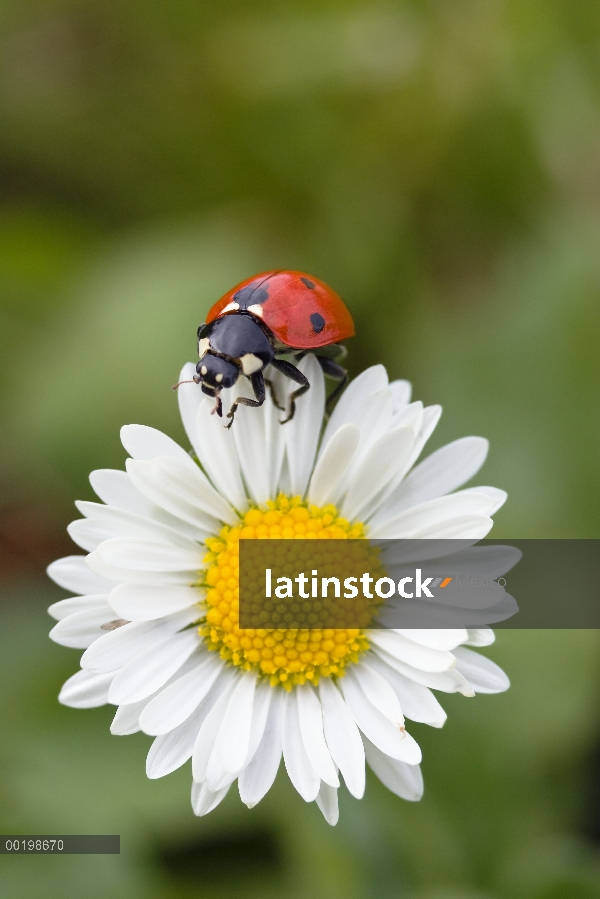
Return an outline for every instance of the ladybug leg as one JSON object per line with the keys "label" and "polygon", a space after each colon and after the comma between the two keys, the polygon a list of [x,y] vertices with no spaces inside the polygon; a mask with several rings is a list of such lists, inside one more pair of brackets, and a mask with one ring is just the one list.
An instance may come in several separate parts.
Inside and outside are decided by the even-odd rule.
{"label": "ladybug leg", "polygon": [[274,386],[271,380],[264,378],[265,384],[269,389],[272,401],[276,408],[281,411],[285,411],[285,407],[282,406],[279,402],[275,391]]}
{"label": "ladybug leg", "polygon": [[327,399],[326,406],[328,406],[338,397],[345,387],[348,381],[348,372],[341,365],[330,358],[321,356],[316,357],[325,375],[331,379],[339,382]]}
{"label": "ladybug leg", "polygon": [[298,389],[293,392],[290,398],[290,410],[288,416],[279,423],[283,424],[289,421],[294,417],[295,409],[295,400],[300,396],[307,392],[310,387],[310,383],[308,380],[296,366],[284,360],[278,359],[272,359],[271,365],[295,382],[301,385]]}
{"label": "ladybug leg", "polygon": [[227,416],[230,420],[226,426],[229,430],[233,423],[235,413],[238,405],[244,405],[254,407],[259,407],[265,402],[265,384],[263,376],[261,372],[256,372],[249,377],[256,399],[252,399],[244,397],[238,397],[233,403]]}

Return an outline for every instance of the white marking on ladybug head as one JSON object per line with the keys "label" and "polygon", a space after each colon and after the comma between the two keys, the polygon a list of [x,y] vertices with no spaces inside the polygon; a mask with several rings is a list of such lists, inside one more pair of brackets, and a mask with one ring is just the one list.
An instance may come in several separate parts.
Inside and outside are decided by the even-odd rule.
{"label": "white marking on ladybug head", "polygon": [[223,374],[222,373],[218,373],[217,375],[216,373],[215,379],[218,383],[222,382],[223,378]]}
{"label": "white marking on ladybug head", "polygon": [[202,359],[210,349],[210,339],[205,337],[200,339],[199,341],[198,354],[200,359]]}
{"label": "white marking on ladybug head", "polygon": [[263,361],[252,353],[248,353],[240,357],[240,361],[244,375],[248,376],[258,371],[265,366],[264,365]]}
{"label": "white marking on ladybug head", "polygon": [[206,365],[202,366],[200,371],[203,376],[206,376],[208,370],[206,366],[204,366]]}
{"label": "white marking on ladybug head", "polygon": [[232,301],[223,308],[219,314],[220,316],[229,312],[239,311],[239,304]]}
{"label": "white marking on ladybug head", "polygon": [[261,304],[255,304],[248,306],[247,311],[252,314],[262,319],[264,316],[263,309]]}

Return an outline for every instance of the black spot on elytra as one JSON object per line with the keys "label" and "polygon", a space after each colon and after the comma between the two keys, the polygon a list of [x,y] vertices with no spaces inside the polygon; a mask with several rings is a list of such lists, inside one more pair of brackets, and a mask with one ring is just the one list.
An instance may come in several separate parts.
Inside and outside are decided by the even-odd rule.
{"label": "black spot on elytra", "polygon": [[299,278],[305,285],[307,287],[312,290],[313,288],[314,290],[316,285],[314,283],[308,279],[304,277]]}
{"label": "black spot on elytra", "polygon": [[313,331],[317,334],[321,332],[325,326],[326,323],[324,318],[318,313],[314,313],[310,315],[310,320],[312,325]]}
{"label": "black spot on elytra", "polygon": [[246,309],[251,305],[264,303],[269,298],[268,289],[261,287],[250,285],[236,292],[232,300],[237,303],[241,309]]}

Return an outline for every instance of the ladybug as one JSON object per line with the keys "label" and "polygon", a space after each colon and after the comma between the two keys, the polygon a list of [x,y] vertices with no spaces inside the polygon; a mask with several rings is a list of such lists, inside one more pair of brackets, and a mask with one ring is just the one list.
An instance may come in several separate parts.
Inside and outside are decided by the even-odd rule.
{"label": "ladybug", "polygon": [[301,386],[291,394],[289,412],[282,424],[294,418],[295,400],[310,388],[310,382],[293,363],[281,357],[290,356],[297,361],[309,351],[313,351],[325,375],[339,382],[328,401],[339,395],[347,380],[347,371],[335,360],[345,357],[346,349],[337,342],[355,334],[352,317],[339,296],[323,282],[302,272],[277,270],[265,272],[243,281],[223,296],[210,310],[206,322],[198,328],[198,362],[193,380],[201,386],[203,392],[217,401],[213,411],[222,417],[221,389],[233,387],[241,374],[250,380],[255,398],[237,397],[228,414],[230,429],[238,405],[260,407],[265,401],[265,383],[270,389],[275,405],[283,411],[274,394],[272,385],[263,375],[265,369],[269,364]]}

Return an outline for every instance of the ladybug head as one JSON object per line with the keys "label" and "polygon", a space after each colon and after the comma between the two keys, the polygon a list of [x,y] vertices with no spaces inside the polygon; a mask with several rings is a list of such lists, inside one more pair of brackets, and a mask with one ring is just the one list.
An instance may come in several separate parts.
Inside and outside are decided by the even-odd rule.
{"label": "ladybug head", "polygon": [[223,388],[231,388],[236,382],[240,372],[239,367],[234,363],[208,351],[196,366],[197,376],[193,379],[202,384],[202,391],[209,396],[217,396]]}

